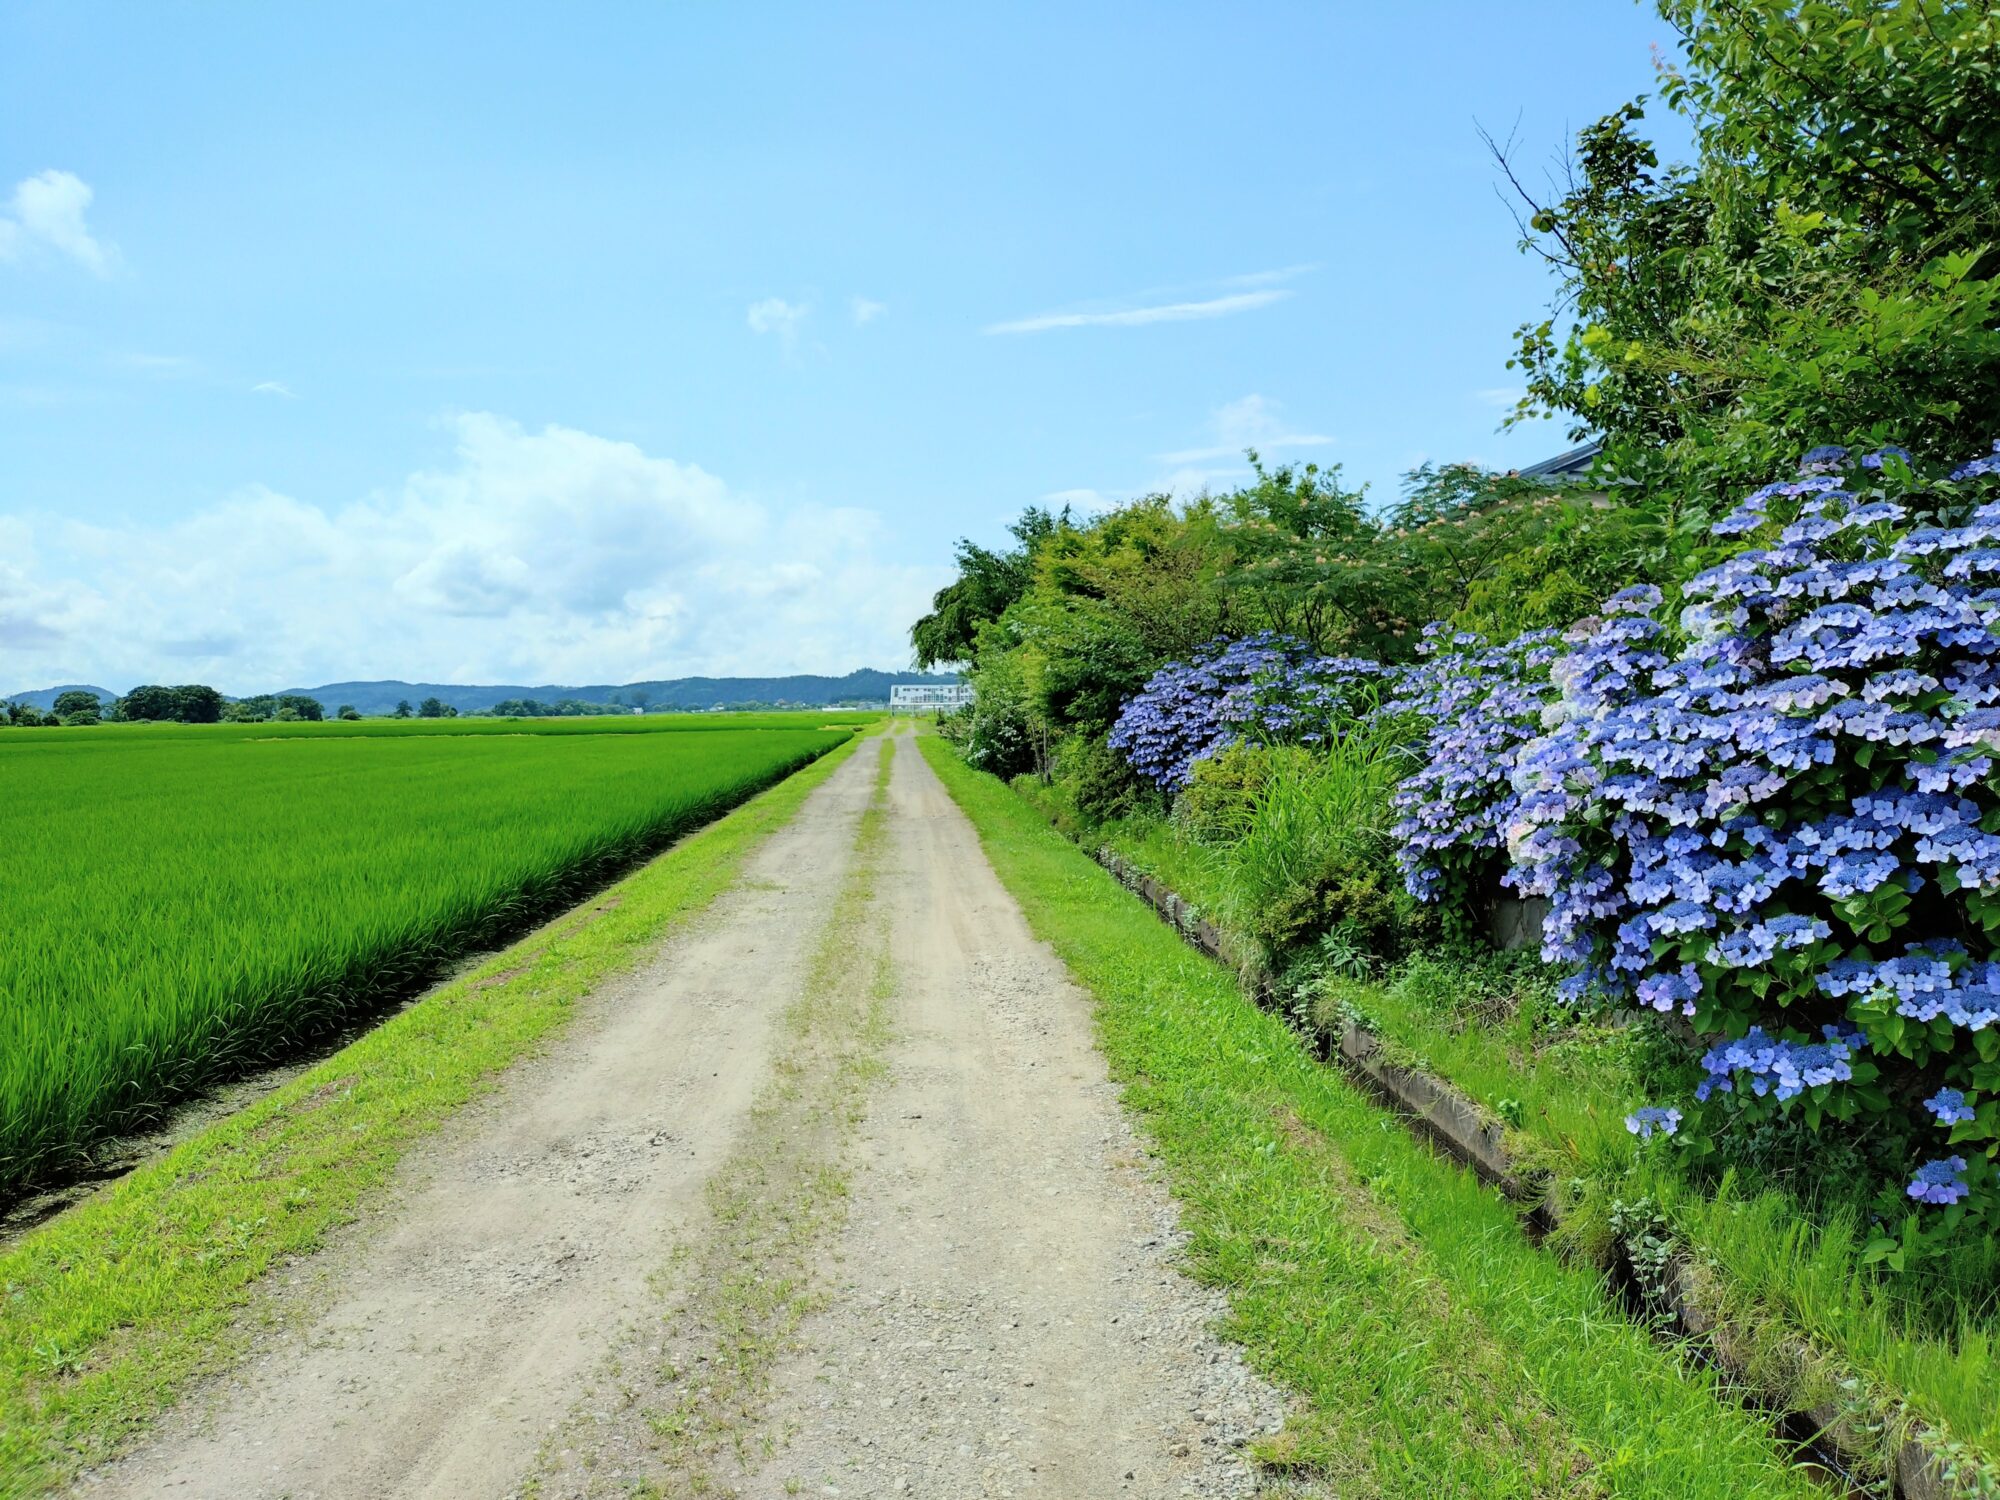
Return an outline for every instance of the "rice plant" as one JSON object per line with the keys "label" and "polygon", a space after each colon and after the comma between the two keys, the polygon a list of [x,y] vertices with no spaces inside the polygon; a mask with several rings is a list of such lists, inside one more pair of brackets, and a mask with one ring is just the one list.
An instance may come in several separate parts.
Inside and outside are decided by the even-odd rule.
{"label": "rice plant", "polygon": [[0,1197],[87,1162],[92,1143],[152,1121],[167,1102],[286,1053],[434,977],[463,953],[493,944],[635,857],[658,847],[839,743],[845,734],[795,719],[799,727],[685,732],[352,733],[354,726],[208,726],[176,732],[137,727],[13,733],[0,739],[0,913]]}

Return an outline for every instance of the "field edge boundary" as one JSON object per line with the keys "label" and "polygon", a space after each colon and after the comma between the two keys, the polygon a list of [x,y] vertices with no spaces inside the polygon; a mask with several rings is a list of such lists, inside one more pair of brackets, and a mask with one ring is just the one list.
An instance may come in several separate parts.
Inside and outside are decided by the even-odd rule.
{"label": "field edge boundary", "polygon": [[878,729],[871,725],[673,845],[311,1067],[302,1075],[26,1234],[0,1255],[0,1289],[8,1314],[0,1323],[0,1500],[41,1494],[116,1452],[199,1379],[227,1367],[248,1344],[239,1315],[266,1274],[315,1251],[329,1233],[361,1216],[386,1190],[406,1152],[459,1108],[491,1090],[504,1070],[561,1027],[582,995],[633,964],[670,929],[697,915],[735,882],[748,858]]}

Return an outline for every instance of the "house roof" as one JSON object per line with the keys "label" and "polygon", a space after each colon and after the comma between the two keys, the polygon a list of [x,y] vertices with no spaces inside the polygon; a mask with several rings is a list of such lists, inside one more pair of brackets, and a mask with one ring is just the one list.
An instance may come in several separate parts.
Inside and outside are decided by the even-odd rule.
{"label": "house roof", "polygon": [[1572,449],[1517,471],[1520,477],[1534,479],[1571,479],[1587,473],[1603,446],[1602,439],[1592,439]]}

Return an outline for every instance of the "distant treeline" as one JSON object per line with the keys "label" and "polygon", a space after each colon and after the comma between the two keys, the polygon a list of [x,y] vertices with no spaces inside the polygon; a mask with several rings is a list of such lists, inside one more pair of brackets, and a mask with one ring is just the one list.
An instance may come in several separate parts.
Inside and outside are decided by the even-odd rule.
{"label": "distant treeline", "polygon": [[588,701],[576,698],[565,698],[553,703],[528,698],[503,700],[480,712],[480,716],[505,717],[561,717],[627,714],[644,707],[641,702],[626,706]]}
{"label": "distant treeline", "polygon": [[[106,694],[80,689],[61,692],[47,711],[19,701],[9,701],[0,712],[0,727],[37,727],[91,725],[106,722],[236,723],[353,720],[364,717],[352,704],[342,703],[330,713],[322,701],[306,694],[264,694],[232,700],[210,686],[198,684],[171,686],[147,684],[106,702]],[[511,718],[575,717],[697,711],[679,706],[652,705],[644,690],[632,693],[628,701],[601,702],[568,696],[550,703],[534,698],[505,699],[485,709],[468,710],[473,716]],[[433,694],[414,705],[406,698],[395,703],[392,718],[457,718],[462,710]],[[753,711],[816,706],[787,701],[751,700],[715,704],[708,711]],[[828,706],[881,707],[879,701],[839,700]]]}
{"label": "distant treeline", "polygon": [[[171,722],[184,723],[321,721],[329,716],[316,698],[298,694],[262,695],[230,700],[209,685],[195,684],[170,686],[147,683],[106,704],[98,693],[79,689],[61,693],[47,712],[19,702],[8,702],[3,723],[17,727],[77,726],[111,722]],[[350,720],[361,717],[351,705],[341,705],[333,716]]]}

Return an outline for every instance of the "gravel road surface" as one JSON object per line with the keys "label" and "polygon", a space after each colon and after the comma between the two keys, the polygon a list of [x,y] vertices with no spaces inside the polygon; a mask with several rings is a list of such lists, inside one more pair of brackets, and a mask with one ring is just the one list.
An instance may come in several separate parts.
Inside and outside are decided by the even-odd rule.
{"label": "gravel road surface", "polygon": [[[760,1100],[799,1086],[787,1035],[841,892],[856,879],[856,844],[877,776],[874,746],[864,745],[751,860],[740,883],[629,977],[604,987],[554,1042],[407,1160],[392,1198],[318,1256],[276,1277],[263,1312],[268,1329],[236,1371],[195,1395],[130,1455],[82,1479],[77,1493],[104,1497],[474,1497],[680,1494],[687,1485],[662,1458],[664,1420],[722,1327],[674,1278],[727,1248],[710,1181],[744,1151],[791,1150],[755,1132]],[[1221,1303],[1176,1271],[1177,1217],[1119,1106],[1093,1041],[1087,999],[1026,927],[963,817],[904,733],[883,748],[894,756],[866,910],[891,958],[880,1065],[836,1139],[797,1143],[841,1164],[834,1211],[812,1217],[803,1313],[757,1366],[711,1495],[1218,1497],[1260,1493],[1240,1444],[1282,1422],[1284,1402],[1210,1332]]]}

